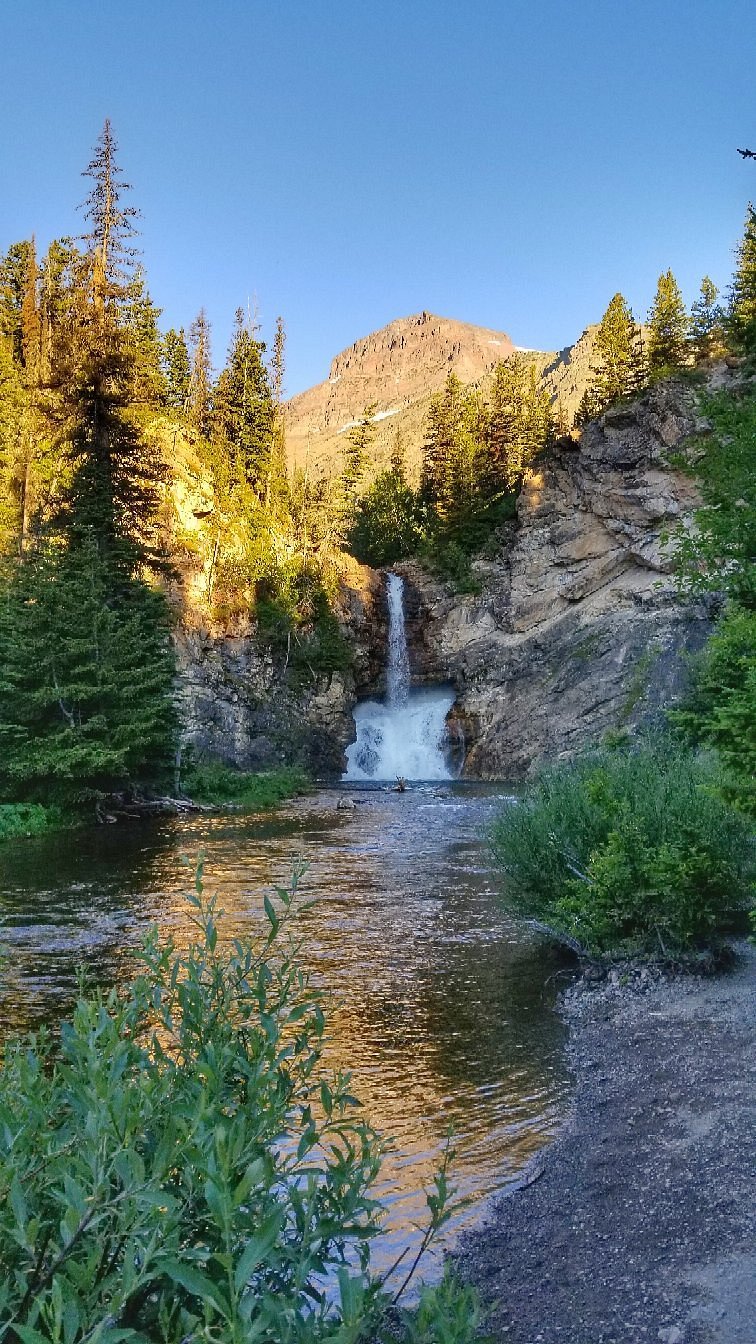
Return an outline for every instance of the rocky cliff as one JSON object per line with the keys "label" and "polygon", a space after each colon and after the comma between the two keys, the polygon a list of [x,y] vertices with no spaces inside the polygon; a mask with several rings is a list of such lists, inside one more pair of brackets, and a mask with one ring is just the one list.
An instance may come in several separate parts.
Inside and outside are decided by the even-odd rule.
{"label": "rocky cliff", "polygon": [[679,600],[664,535],[689,516],[697,501],[692,479],[670,463],[694,431],[705,432],[688,383],[659,384],[633,405],[613,408],[576,438],[563,438],[531,474],[520,498],[516,525],[500,539],[495,555],[475,563],[479,595],[457,597],[413,563],[401,566],[409,592],[411,638],[418,679],[451,679],[458,691],[455,719],[466,735],[466,775],[517,779],[541,759],[571,754],[609,731],[662,721],[661,710],[678,696],[685,678],[686,654],[701,647],[709,628],[708,610]]}
{"label": "rocky cliff", "polygon": [[185,608],[175,641],[178,667],[178,698],[184,744],[198,759],[218,759],[244,770],[265,770],[280,764],[300,764],[316,776],[337,776],[343,769],[345,747],[354,737],[353,707],[359,697],[368,695],[380,684],[387,623],[383,576],[355,562],[344,566],[337,602],[337,615],[355,656],[350,670],[320,673],[306,666],[293,671],[286,658],[261,646],[248,613],[223,624],[209,620],[204,607]]}

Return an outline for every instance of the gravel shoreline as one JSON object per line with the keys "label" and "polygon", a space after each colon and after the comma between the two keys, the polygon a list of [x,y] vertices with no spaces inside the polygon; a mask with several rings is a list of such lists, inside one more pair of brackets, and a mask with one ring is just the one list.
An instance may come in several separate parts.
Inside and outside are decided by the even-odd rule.
{"label": "gravel shoreline", "polygon": [[453,1258],[460,1275],[477,1286],[488,1312],[482,1333],[510,1344],[756,1344],[756,1110],[756,948],[742,943],[732,970],[717,976],[606,982],[594,987],[582,980],[564,994],[561,1007],[570,1028],[570,1055],[577,1082],[572,1113],[558,1139],[531,1164],[520,1187],[495,1205],[484,1226],[466,1235]]}

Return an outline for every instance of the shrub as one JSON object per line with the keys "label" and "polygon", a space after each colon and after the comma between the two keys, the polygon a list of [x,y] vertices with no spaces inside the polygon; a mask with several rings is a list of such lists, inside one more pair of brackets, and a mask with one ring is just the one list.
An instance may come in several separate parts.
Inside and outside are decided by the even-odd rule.
{"label": "shrub", "polygon": [[62,816],[58,809],[44,807],[39,804],[10,804],[0,804],[0,842],[21,837],[29,837],[43,833],[61,824]]}
{"label": "shrub", "polygon": [[506,876],[506,898],[516,911],[541,923],[588,954],[673,954],[707,942],[750,903],[752,870],[751,839],[747,822],[716,794],[717,777],[706,763],[668,743],[622,751],[602,751],[544,771],[519,804],[512,805],[497,819],[492,832],[493,851]]}
{"label": "shrub", "polygon": [[211,762],[206,764],[192,763],[187,766],[182,781],[182,787],[189,797],[199,802],[220,804],[227,803],[246,807],[252,810],[271,807],[287,799],[306,792],[311,783],[305,772],[295,767],[282,767],[268,772],[256,773],[243,772],[222,763]]}
{"label": "shrub", "polygon": [[[221,951],[215,901],[203,898],[201,865],[191,902],[197,941],[184,952],[152,930],[139,953],[143,972],[125,992],[82,996],[58,1043],[45,1033],[9,1045],[0,1072],[0,1315],[2,1344],[247,1344],[316,1344],[320,1341],[356,1342],[396,1300],[369,1270],[371,1240],[379,1228],[382,1209],[372,1193],[383,1146],[372,1128],[356,1116],[348,1074],[326,1072],[321,1061],[325,1022],[321,995],[296,965],[296,946],[286,937],[296,906],[297,881],[264,903],[270,930],[257,946],[242,940]],[[450,1287],[423,1307],[436,1333],[418,1337],[467,1340],[457,1329],[470,1295]],[[431,1224],[423,1245],[449,1215],[444,1164],[428,1199]]]}
{"label": "shrub", "polygon": [[751,816],[756,816],[756,612],[731,603],[718,623],[704,650],[694,665],[691,691],[684,706],[670,714],[673,724],[690,740],[716,749],[724,768],[722,787],[725,797]]}

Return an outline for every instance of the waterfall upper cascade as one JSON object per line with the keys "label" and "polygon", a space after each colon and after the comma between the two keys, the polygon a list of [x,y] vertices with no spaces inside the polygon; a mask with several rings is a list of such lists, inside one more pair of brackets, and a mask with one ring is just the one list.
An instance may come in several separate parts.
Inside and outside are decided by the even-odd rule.
{"label": "waterfall upper cascade", "polygon": [[346,781],[389,780],[401,777],[407,780],[440,780],[454,777],[447,760],[448,742],[446,717],[454,702],[454,692],[445,687],[433,687],[411,690],[410,667],[404,620],[404,581],[399,575],[389,574],[387,588],[389,623],[387,678],[387,693],[385,702],[369,700],[358,705],[354,712],[357,731],[356,741],[347,749]]}

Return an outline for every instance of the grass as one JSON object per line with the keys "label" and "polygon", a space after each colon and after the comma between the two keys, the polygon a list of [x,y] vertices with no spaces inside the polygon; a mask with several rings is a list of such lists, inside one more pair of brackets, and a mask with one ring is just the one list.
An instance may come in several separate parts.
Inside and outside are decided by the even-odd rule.
{"label": "grass", "polygon": [[296,767],[282,767],[266,772],[255,773],[243,772],[221,763],[193,764],[188,767],[182,782],[184,792],[197,802],[217,805],[230,804],[255,810],[273,807],[288,799],[306,793],[311,786],[311,781],[304,771]]}

